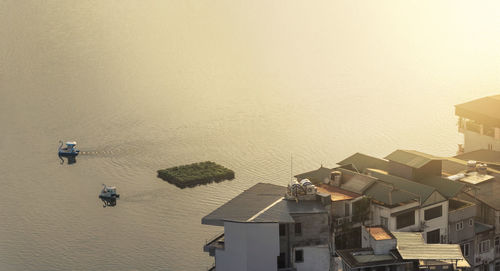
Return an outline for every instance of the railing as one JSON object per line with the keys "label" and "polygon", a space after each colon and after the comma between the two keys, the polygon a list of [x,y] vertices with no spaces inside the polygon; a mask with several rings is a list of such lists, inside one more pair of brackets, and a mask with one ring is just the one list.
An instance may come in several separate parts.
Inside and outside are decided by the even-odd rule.
{"label": "railing", "polygon": [[481,133],[481,125],[470,120],[467,120],[465,124],[465,128],[466,130],[478,133]]}
{"label": "railing", "polygon": [[352,216],[348,216],[344,217],[334,218],[334,226],[340,226],[344,224],[352,222]]}

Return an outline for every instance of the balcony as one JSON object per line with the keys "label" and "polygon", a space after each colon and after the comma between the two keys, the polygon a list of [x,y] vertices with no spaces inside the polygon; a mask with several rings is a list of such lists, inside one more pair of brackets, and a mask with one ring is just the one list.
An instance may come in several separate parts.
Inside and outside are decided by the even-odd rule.
{"label": "balcony", "polygon": [[207,240],[205,245],[204,246],[204,252],[209,252],[210,257],[211,256],[215,256],[215,250],[217,249],[221,249],[223,250],[225,246],[224,241],[224,233],[218,233],[218,234],[211,238]]}

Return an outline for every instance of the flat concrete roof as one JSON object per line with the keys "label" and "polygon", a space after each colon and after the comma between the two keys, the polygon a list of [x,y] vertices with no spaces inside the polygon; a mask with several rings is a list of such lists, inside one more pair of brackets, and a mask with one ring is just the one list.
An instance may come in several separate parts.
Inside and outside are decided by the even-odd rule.
{"label": "flat concrete roof", "polygon": [[340,188],[333,186],[325,184],[319,184],[321,185],[317,186],[317,191],[320,193],[330,194],[331,196],[331,201],[333,202],[337,201],[348,200],[359,197],[361,195],[350,191],[344,190]]}

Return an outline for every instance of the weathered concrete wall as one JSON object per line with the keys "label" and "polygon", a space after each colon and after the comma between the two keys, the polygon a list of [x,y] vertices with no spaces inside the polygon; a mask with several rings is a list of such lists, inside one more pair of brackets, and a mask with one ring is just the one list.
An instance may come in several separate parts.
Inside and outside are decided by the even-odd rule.
{"label": "weathered concrete wall", "polygon": [[277,258],[279,255],[279,234],[278,223],[248,223],[226,222],[224,223],[225,245],[224,249],[216,249],[215,260],[216,258],[216,269],[219,271],[231,271],[235,270],[250,271],[256,271],[265,270],[273,271],[277,270]]}
{"label": "weathered concrete wall", "polygon": [[[456,210],[448,212],[449,224],[449,233],[448,238],[449,242],[454,243],[461,243],[466,240],[473,238],[475,234],[474,231],[474,218],[476,214],[476,205],[471,205],[473,206],[469,206]],[[463,225],[463,229],[457,231],[457,223],[461,222]]]}
{"label": "weathered concrete wall", "polygon": [[292,247],[299,246],[313,246],[323,244],[328,244],[329,238],[329,234],[328,213],[321,213],[319,214],[293,214],[292,216],[296,224],[300,222],[302,231],[300,235],[295,234],[295,229],[293,224],[291,228],[290,242]]}
{"label": "weathered concrete wall", "polygon": [[296,247],[295,250],[299,249],[303,251],[303,258],[304,258],[303,262],[295,262],[294,258],[294,267],[299,271],[322,271],[329,270],[330,266],[330,258],[329,249],[327,245],[319,245],[321,246],[305,247]]}

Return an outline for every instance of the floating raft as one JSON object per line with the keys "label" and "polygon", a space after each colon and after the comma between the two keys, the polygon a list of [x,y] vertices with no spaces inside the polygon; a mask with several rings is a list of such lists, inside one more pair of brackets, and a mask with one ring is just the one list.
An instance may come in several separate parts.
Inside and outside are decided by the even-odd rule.
{"label": "floating raft", "polygon": [[206,162],[195,163],[187,165],[173,167],[157,171],[158,173],[158,177],[181,188],[192,187],[213,182],[220,182],[226,180],[230,180],[234,179],[235,175],[234,171],[210,161],[204,161]]}

